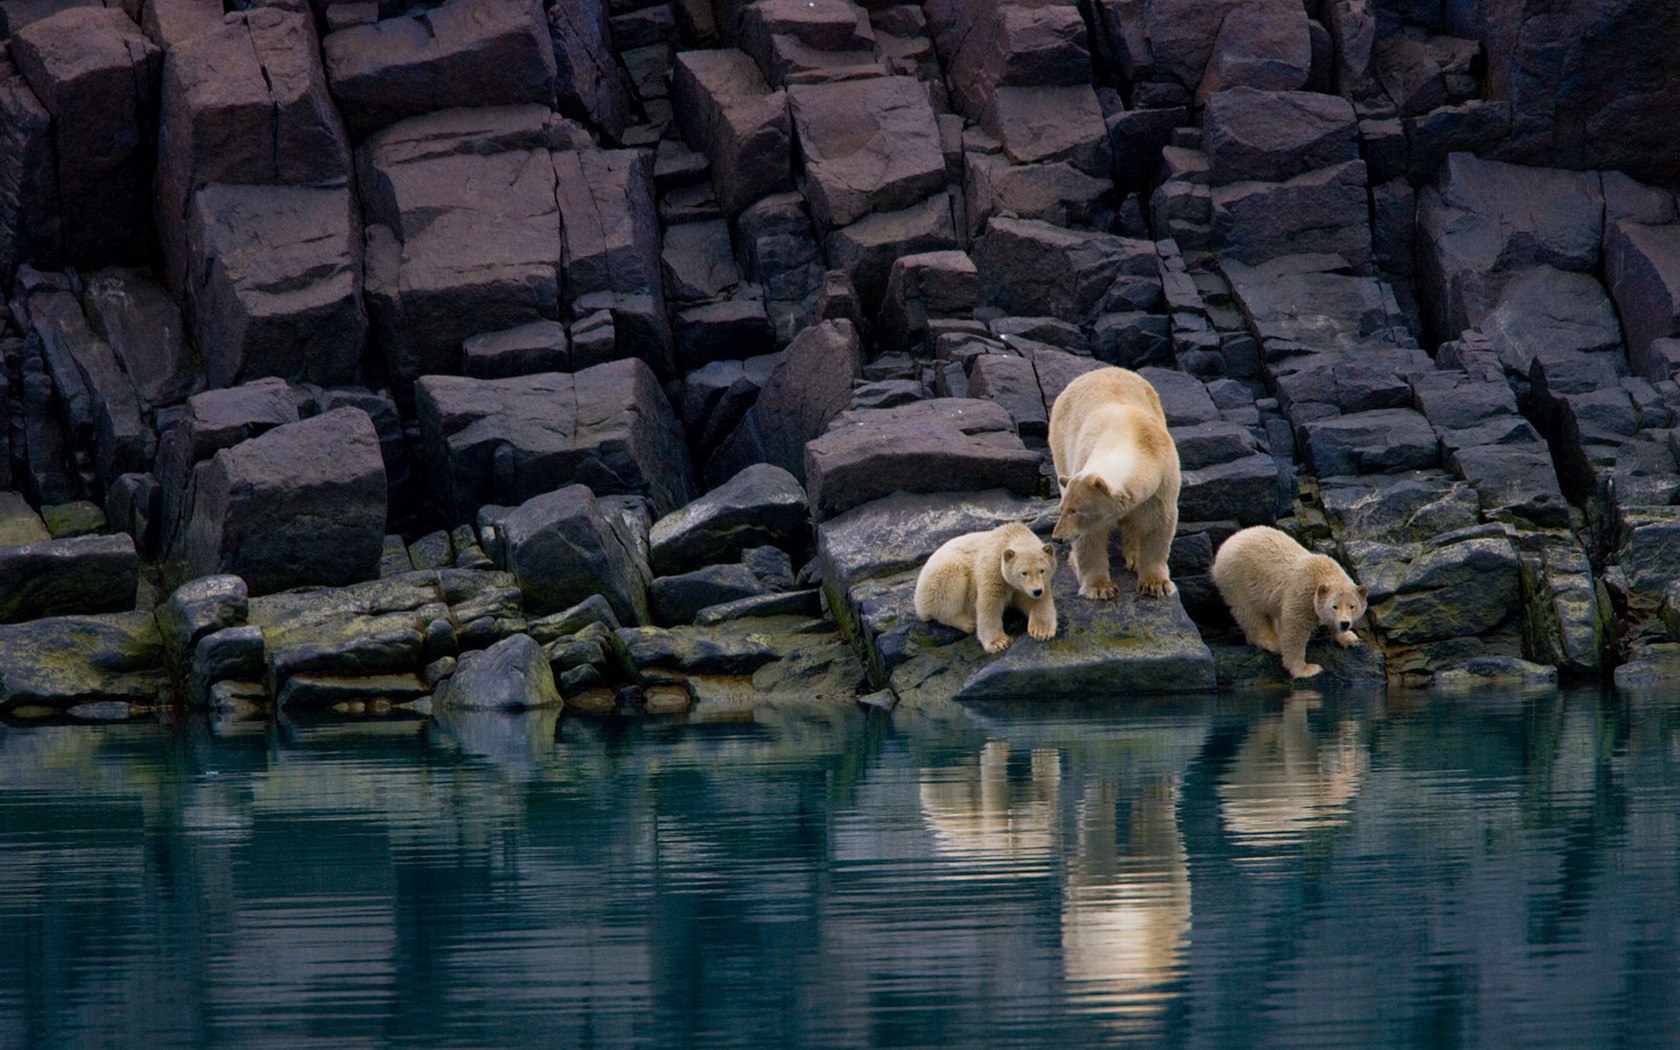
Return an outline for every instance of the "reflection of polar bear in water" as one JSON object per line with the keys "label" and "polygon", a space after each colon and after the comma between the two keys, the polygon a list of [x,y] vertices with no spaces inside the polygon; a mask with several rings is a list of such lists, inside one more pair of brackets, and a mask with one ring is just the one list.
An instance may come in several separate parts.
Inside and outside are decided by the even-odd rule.
{"label": "reflection of polar bear in water", "polygon": [[1122,1017],[1150,1018],[1167,1004],[1161,988],[1181,975],[1180,961],[1190,924],[1190,893],[1186,853],[1176,824],[1177,786],[1170,777],[1157,777],[1127,800],[1118,783],[1108,778],[1084,782],[1073,805],[1076,826],[1065,835],[1061,826],[1063,784],[1059,751],[1034,749],[1027,778],[1009,779],[1009,744],[994,740],[982,747],[977,766],[924,770],[920,791],[922,812],[940,856],[959,863],[959,874],[970,874],[975,866],[1020,874],[1024,868],[1066,873],[1062,891],[1062,961],[1070,995],[1081,1009]]}
{"label": "reflection of polar bear in water", "polygon": [[1346,822],[1349,805],[1369,772],[1369,754],[1359,738],[1358,723],[1341,721],[1321,739],[1307,723],[1307,712],[1318,706],[1318,701],[1296,698],[1288,701],[1280,714],[1258,719],[1218,785],[1221,817],[1234,840],[1254,848],[1294,844],[1315,828]]}

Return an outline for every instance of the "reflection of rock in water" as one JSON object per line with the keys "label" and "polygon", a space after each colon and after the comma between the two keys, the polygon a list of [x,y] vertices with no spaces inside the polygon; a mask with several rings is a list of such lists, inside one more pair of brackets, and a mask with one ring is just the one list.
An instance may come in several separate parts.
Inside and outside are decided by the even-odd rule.
{"label": "reflection of rock in water", "polygon": [[1190,921],[1190,892],[1186,854],[1176,822],[1177,786],[1171,777],[1155,777],[1133,798],[1124,797],[1117,779],[1088,779],[1075,804],[1075,833],[1064,836],[1061,825],[1062,756],[1054,749],[1033,749],[1026,769],[1018,765],[1011,780],[1009,744],[996,740],[986,743],[976,766],[924,770],[920,790],[921,808],[938,853],[952,863],[952,876],[1062,873],[1062,964],[1071,999],[1079,1009],[1109,1015],[1119,1022],[1147,1020],[1164,1008],[1171,996],[1165,989],[1177,976]]}
{"label": "reflection of rock in water", "polygon": [[1220,812],[1228,832],[1237,843],[1260,849],[1297,844],[1313,829],[1341,824],[1348,819],[1348,806],[1369,773],[1369,755],[1359,739],[1357,722],[1341,721],[1321,739],[1307,723],[1307,714],[1318,702],[1292,698],[1280,714],[1258,719],[1219,783]]}
{"label": "reflection of rock in water", "polygon": [[466,753],[494,763],[516,779],[529,779],[548,762],[553,752],[556,728],[562,710],[558,707],[535,708],[517,711],[473,710],[441,707],[434,712],[435,726]]}
{"label": "reflection of rock in water", "polygon": [[1190,888],[1186,853],[1176,821],[1178,790],[1175,781],[1162,776],[1148,783],[1130,805],[1125,843],[1117,843],[1116,831],[1122,824],[1120,801],[1109,783],[1098,783],[1084,793],[1078,808],[1078,847],[1070,862],[1062,916],[1062,939],[1066,977],[1080,1009],[1105,1014],[1120,1022],[1150,1020],[1172,999],[1167,987],[1178,975],[1181,956],[1190,928]]}

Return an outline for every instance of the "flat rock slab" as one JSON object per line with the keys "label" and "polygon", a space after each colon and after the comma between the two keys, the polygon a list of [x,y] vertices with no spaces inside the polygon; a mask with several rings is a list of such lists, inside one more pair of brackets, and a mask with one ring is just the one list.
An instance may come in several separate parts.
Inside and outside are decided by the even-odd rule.
{"label": "flat rock slab", "polygon": [[16,546],[0,546],[0,623],[17,622],[46,616],[127,611],[134,607],[138,580],[138,556],[132,538],[125,534],[52,539]]}
{"label": "flat rock slab", "polygon": [[874,211],[890,211],[910,206],[946,185],[945,162],[935,117],[923,85],[913,77],[877,77],[864,80],[794,86],[788,89],[792,118],[805,166],[807,193],[815,220],[823,230],[844,226]]}
{"label": "flat rock slab", "polygon": [[862,506],[821,526],[818,545],[829,601],[848,633],[860,644],[875,681],[889,684],[901,698],[978,700],[1011,697],[1084,697],[1213,689],[1215,682],[1214,659],[1176,597],[1165,601],[1137,598],[1126,573],[1116,575],[1123,594],[1112,602],[1097,602],[1077,597],[1077,583],[1063,558],[1053,584],[1060,624],[1057,637],[1043,643],[1024,636],[1024,624],[1006,619],[1006,626],[1017,639],[1005,653],[987,656],[976,639],[944,626],[920,621],[913,612],[914,584],[921,565],[940,544],[957,535],[1019,520],[1047,529],[1054,502],[1018,498],[1002,491],[935,495],[897,495]]}
{"label": "flat rock slab", "polygon": [[692,498],[694,484],[682,433],[655,376],[642,361],[628,358],[570,374],[552,373],[498,380],[428,375],[417,384],[416,397],[428,471],[439,500],[458,521],[472,521],[479,507],[491,503],[515,505],[569,483],[587,484],[597,495],[628,494],[648,496],[658,514],[669,513]]}
{"label": "flat rock slab", "polygon": [[807,444],[805,474],[813,519],[820,520],[898,491],[917,492],[966,492],[999,485],[1025,497],[1038,490],[1040,456],[1023,446],[1008,412],[995,402],[947,397],[888,409],[847,411],[836,418],[824,434]]}
{"label": "flat rock slab", "polygon": [[154,615],[149,611],[90,616],[49,617],[11,626],[0,626],[0,711],[30,703],[63,709],[90,700],[156,701],[165,685],[163,643]]}

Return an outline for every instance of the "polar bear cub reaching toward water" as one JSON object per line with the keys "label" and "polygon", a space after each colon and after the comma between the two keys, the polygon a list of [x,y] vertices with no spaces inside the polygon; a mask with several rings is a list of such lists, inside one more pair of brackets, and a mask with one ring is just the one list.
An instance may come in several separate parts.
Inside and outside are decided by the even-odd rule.
{"label": "polar bear cub reaching toward water", "polygon": [[1220,546],[1211,568],[1212,579],[1250,644],[1278,654],[1291,678],[1310,677],[1321,672],[1323,666],[1305,661],[1306,644],[1319,624],[1328,627],[1339,644],[1346,648],[1360,643],[1351,626],[1366,609],[1368,588],[1353,583],[1341,566],[1329,557],[1308,551],[1284,532],[1268,526],[1254,526],[1237,531]]}
{"label": "polar bear cub reaching toward water", "polygon": [[914,597],[915,614],[923,620],[936,620],[967,632],[975,632],[985,651],[997,653],[1012,643],[1001,622],[1004,610],[1012,605],[1027,614],[1029,635],[1042,640],[1055,636],[1058,621],[1050,585],[1055,565],[1054,549],[1021,523],[1009,523],[988,531],[963,534],[944,543],[930,557],[918,576]]}

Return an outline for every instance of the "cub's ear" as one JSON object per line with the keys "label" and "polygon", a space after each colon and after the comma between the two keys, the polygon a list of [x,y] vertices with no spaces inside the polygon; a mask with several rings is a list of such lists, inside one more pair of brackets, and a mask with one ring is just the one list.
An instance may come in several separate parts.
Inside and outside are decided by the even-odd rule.
{"label": "cub's ear", "polygon": [[1044,554],[1049,557],[1054,557],[1054,547],[1048,543],[1044,543],[1042,549]]}
{"label": "cub's ear", "polygon": [[1012,548],[1005,548],[1003,552],[1003,561],[1006,563],[1013,560],[1016,555],[1016,551]]}
{"label": "cub's ear", "polygon": [[1368,596],[1368,587],[1365,585],[1361,585],[1357,588],[1357,592],[1361,600],[1365,600]]}
{"label": "cub's ear", "polygon": [[1331,590],[1330,585],[1323,583],[1317,584],[1316,592],[1317,598],[1321,600],[1327,596]]}

